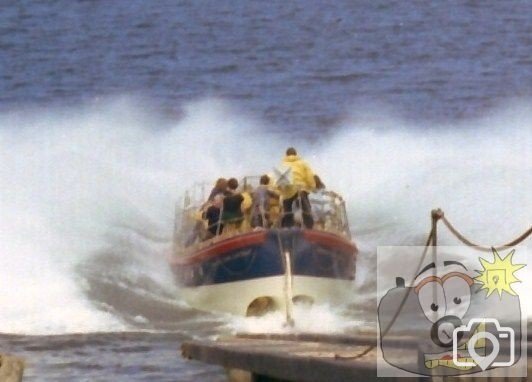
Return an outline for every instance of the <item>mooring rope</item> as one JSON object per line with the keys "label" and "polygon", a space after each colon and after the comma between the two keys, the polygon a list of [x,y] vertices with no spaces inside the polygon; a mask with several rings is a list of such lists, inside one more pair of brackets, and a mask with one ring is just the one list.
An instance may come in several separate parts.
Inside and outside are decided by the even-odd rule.
{"label": "mooring rope", "polygon": [[497,250],[515,246],[519,244],[528,238],[532,233],[532,226],[526,231],[515,239],[510,242],[509,243],[497,246],[492,246],[488,247],[479,245],[473,242],[468,239],[456,229],[442,213],[441,219],[445,225],[454,236],[460,241],[466,245],[480,251],[486,252],[490,252],[493,250]]}
{"label": "mooring rope", "polygon": [[[418,274],[424,262],[426,256],[430,247],[433,242],[435,231],[435,225],[434,224],[427,238],[422,255],[417,268],[415,274]],[[405,293],[397,310],[389,324],[383,332],[381,336],[382,337],[386,335],[393,325],[401,312],[407,300],[410,290],[406,288]],[[335,359],[349,359],[351,360],[358,359],[364,356],[369,353],[377,347],[377,345],[369,345],[368,347],[358,354],[354,356],[342,356],[338,354],[335,354]],[[412,278],[410,285],[414,282],[415,276],[413,280]]]}
{"label": "mooring rope", "polygon": [[280,257],[283,262],[285,266],[284,295],[285,300],[286,318],[286,324],[293,328],[295,322],[293,316],[293,299],[292,280],[291,257],[291,251],[285,251],[282,242],[279,230],[277,230],[276,234],[278,242],[279,252]]}
{"label": "mooring rope", "polygon": [[[417,270],[414,274],[418,274],[428,252],[428,249],[432,246],[436,248],[437,244],[437,222],[441,219],[445,225],[455,237],[468,246],[477,250],[488,252],[495,250],[502,249],[515,246],[522,242],[532,234],[532,227],[515,239],[506,244],[494,247],[481,246],[472,242],[460,233],[447,219],[441,209],[435,209],[431,211],[432,227],[426,242]],[[406,289],[405,294],[397,310],[389,324],[382,333],[381,337],[386,335],[393,325],[401,312],[408,297],[409,290]],[[342,356],[338,354],[335,354],[335,359],[345,359],[354,360],[362,357],[369,353],[377,347],[377,344],[369,346],[358,354],[354,356]],[[414,280],[412,280],[410,284],[411,285]]]}

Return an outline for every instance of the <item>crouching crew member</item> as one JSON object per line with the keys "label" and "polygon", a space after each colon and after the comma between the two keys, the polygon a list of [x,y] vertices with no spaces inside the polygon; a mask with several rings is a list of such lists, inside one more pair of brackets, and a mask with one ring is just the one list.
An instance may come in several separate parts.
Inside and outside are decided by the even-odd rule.
{"label": "crouching crew member", "polygon": [[252,192],[252,204],[251,227],[261,227],[268,228],[271,226],[270,213],[270,203],[271,199],[278,200],[280,195],[269,188],[270,179],[268,175],[262,175],[260,179],[260,185]]}

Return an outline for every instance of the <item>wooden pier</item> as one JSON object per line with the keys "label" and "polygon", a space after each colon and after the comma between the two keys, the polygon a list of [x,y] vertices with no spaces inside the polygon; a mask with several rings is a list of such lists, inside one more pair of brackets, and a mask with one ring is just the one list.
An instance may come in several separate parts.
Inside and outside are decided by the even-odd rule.
{"label": "wooden pier", "polygon": [[[314,334],[242,334],[234,337],[221,338],[216,341],[192,341],[183,343],[181,348],[183,357],[223,366],[228,370],[228,380],[232,382],[318,382],[377,381],[377,351],[375,347],[369,348],[377,343],[376,336],[362,336],[358,337]],[[504,375],[504,368],[494,370],[494,376],[482,380],[497,381],[526,381],[526,378],[509,378]],[[530,340],[528,346],[528,372],[531,376],[532,356],[532,350]],[[464,376],[459,378],[445,377],[445,381],[451,380],[460,381],[476,381],[473,377]],[[400,382],[428,380],[427,378],[415,377],[413,378],[397,378]],[[397,344],[403,347],[408,344],[402,340]],[[443,377],[434,377],[433,380],[443,380]]]}
{"label": "wooden pier", "polygon": [[329,336],[297,335],[240,335],[236,337],[222,339],[215,342],[188,342],[183,344],[182,349],[184,357],[221,365],[230,369],[246,370],[250,375],[249,381],[344,381],[359,379],[364,380],[375,379],[375,353],[371,353],[357,360],[341,360],[338,356],[351,357],[363,351],[370,344],[375,344],[375,338],[364,338],[357,343],[339,337]]}

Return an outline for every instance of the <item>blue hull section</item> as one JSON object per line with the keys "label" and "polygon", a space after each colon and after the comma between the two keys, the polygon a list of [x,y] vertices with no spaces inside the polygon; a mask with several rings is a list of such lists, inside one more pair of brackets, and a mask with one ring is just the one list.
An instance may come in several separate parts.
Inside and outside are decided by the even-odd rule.
{"label": "blue hull section", "polygon": [[285,274],[284,252],[289,251],[293,275],[298,275],[350,280],[354,279],[356,247],[343,238],[333,234],[294,228],[290,229],[270,230],[260,233],[244,234],[213,244],[202,252],[195,253],[187,257],[176,260],[171,266],[178,284],[189,287],[225,283]]}

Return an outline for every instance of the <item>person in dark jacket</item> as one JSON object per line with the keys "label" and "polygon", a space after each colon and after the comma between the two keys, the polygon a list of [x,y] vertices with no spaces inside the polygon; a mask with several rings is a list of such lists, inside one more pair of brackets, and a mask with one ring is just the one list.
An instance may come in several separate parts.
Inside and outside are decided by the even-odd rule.
{"label": "person in dark jacket", "polygon": [[208,224],[207,230],[209,233],[208,238],[221,234],[223,230],[223,225],[221,219],[221,210],[223,203],[224,198],[222,194],[218,194],[214,196],[214,197],[211,205],[207,208],[203,214],[203,218],[207,220]]}
{"label": "person in dark jacket", "polygon": [[222,220],[224,224],[233,224],[235,228],[239,228],[243,220],[242,203],[245,200],[241,193],[237,192],[238,182],[236,178],[230,178],[227,183],[227,189],[223,201]]}

